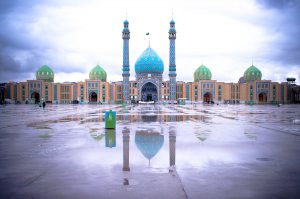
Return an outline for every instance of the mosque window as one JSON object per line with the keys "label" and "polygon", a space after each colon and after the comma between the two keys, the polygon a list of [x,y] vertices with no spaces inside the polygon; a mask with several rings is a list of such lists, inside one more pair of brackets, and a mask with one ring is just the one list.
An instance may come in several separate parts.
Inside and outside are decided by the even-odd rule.
{"label": "mosque window", "polygon": [[219,91],[220,90],[222,89],[220,84],[218,87]]}
{"label": "mosque window", "polygon": [[276,90],[276,86],[274,84],[273,86],[273,90]]}
{"label": "mosque window", "polygon": [[253,89],[253,87],[254,86],[250,85],[250,89]]}

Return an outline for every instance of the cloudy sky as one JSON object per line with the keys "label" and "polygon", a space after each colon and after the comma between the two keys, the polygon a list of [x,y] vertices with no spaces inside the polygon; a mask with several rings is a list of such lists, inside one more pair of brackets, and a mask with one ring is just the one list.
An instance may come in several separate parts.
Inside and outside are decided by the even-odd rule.
{"label": "cloudy sky", "polygon": [[195,69],[203,63],[212,70],[212,79],[227,82],[237,82],[244,72],[253,62],[262,72],[262,78],[280,82],[285,81],[286,77],[296,77],[299,85],[300,71],[300,0],[212,0],[208,1],[202,0],[146,0],[86,0],[0,0],[0,82],[15,81],[22,81],[35,78],[35,71],[44,64],[48,64],[55,71],[55,82],[80,81],[87,79],[89,70],[97,64],[101,65],[108,73],[108,81],[116,81],[121,80],[122,58],[122,39],[121,34],[127,13],[131,33],[130,46],[130,59],[131,79],[135,78],[134,67],[135,62],[139,56],[148,46],[148,39],[145,32],[150,32],[151,46],[163,59],[165,66],[164,76],[167,80],[168,62],[168,48],[169,44],[168,35],[169,24],[173,11],[177,33],[176,48],[177,80],[192,81]]}

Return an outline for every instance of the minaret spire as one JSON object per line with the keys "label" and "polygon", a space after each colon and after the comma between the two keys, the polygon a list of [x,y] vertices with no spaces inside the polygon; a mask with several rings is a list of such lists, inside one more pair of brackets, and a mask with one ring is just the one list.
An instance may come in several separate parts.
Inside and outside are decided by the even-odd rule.
{"label": "minaret spire", "polygon": [[122,32],[123,46],[123,74],[122,72],[123,80],[123,101],[127,103],[130,99],[129,92],[129,79],[130,75],[129,70],[130,72],[129,59],[129,46],[130,32],[128,26],[129,26],[129,22],[127,20],[127,11],[126,13],[126,19],[123,24],[124,24],[124,27]]}
{"label": "minaret spire", "polygon": [[170,79],[169,99],[173,101],[176,100],[176,75],[177,77],[176,70],[176,59],[175,49],[176,31],[175,26],[175,22],[173,19],[173,12],[172,15],[172,20],[170,21],[169,38],[170,42],[169,49],[169,81]]}

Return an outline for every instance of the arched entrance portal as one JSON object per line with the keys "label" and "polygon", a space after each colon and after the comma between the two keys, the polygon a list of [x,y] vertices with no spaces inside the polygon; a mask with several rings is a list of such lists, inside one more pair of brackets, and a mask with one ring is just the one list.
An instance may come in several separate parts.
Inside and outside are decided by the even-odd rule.
{"label": "arched entrance portal", "polygon": [[259,103],[267,103],[267,95],[265,93],[261,93],[258,95],[259,101]]}
{"label": "arched entrance portal", "polygon": [[211,94],[209,93],[205,93],[203,97],[203,102],[206,103],[210,103],[212,101],[211,98]]}
{"label": "arched entrance portal", "polygon": [[36,105],[37,104],[40,102],[40,94],[37,92],[33,92],[31,95],[31,99],[33,99]]}
{"label": "arched entrance portal", "polygon": [[91,92],[89,96],[89,102],[96,103],[97,103],[97,94],[95,92]]}
{"label": "arched entrance portal", "polygon": [[141,100],[144,101],[157,101],[158,99],[158,93],[157,88],[153,83],[149,82],[147,83],[142,86],[141,93]]}

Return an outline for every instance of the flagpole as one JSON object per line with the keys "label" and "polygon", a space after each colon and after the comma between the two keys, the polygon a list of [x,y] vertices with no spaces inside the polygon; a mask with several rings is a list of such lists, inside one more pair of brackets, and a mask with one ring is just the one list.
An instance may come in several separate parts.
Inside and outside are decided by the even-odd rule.
{"label": "flagpole", "polygon": [[150,49],[150,33],[148,31],[146,34],[148,37],[148,43]]}

